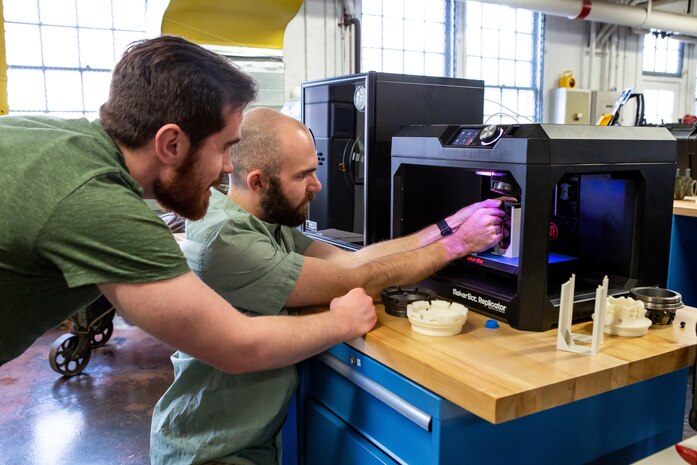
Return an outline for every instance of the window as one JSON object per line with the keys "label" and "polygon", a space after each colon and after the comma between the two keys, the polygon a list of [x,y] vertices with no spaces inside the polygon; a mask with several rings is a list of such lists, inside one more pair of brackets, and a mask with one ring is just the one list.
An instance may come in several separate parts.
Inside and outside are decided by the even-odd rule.
{"label": "window", "polygon": [[643,68],[643,74],[648,75],[674,77],[679,77],[682,75],[683,53],[683,46],[682,42],[671,38],[664,33],[654,32],[650,32],[644,36],[643,59],[642,70]]}
{"label": "window", "polygon": [[454,0],[372,0],[363,2],[362,21],[362,70],[378,71],[404,74],[442,76],[454,76],[453,50],[453,35]]}
{"label": "window", "polygon": [[[436,0],[372,0],[363,2],[362,21],[362,69],[396,73],[470,78],[485,80],[484,118],[486,122],[539,121],[541,117],[540,99],[542,59],[542,15],[530,11],[472,1]],[[464,49],[455,53],[456,24],[464,24]],[[462,14],[467,19],[462,22],[456,21]],[[465,62],[459,64],[456,56]]]}
{"label": "window", "polygon": [[106,100],[113,65],[127,45],[131,42],[145,37],[145,0],[3,0],[5,23],[6,55],[8,68],[8,100],[11,113],[46,113],[63,116],[79,116],[96,117],[99,106]]}
{"label": "window", "polygon": [[542,36],[541,15],[532,11],[491,4],[485,4],[475,1],[466,1],[465,57],[466,55],[465,74],[467,78],[485,80],[484,121],[489,122],[509,123],[521,119],[529,121],[539,121],[541,112],[539,95],[541,87],[541,52]]}

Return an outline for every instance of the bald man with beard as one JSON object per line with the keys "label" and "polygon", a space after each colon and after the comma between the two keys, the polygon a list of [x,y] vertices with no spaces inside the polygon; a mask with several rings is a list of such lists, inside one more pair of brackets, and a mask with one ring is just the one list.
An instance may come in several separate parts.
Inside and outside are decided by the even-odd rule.
{"label": "bald man with beard", "polygon": [[[445,219],[454,233],[443,237],[439,226],[432,225],[412,235],[371,245],[356,252],[347,252],[329,244],[307,238],[296,228],[307,218],[309,203],[322,187],[316,175],[317,159],[313,139],[308,129],[298,121],[268,108],[257,108],[244,113],[240,141],[232,151],[233,170],[228,195],[213,190],[207,215],[200,221],[187,222],[185,239],[182,249],[190,267],[202,280],[236,307],[253,316],[293,313],[300,307],[324,304],[356,287],[362,287],[374,298],[386,287],[410,285],[421,281],[453,260],[491,247],[502,238],[500,200],[491,199],[467,206]],[[276,465],[280,454],[280,430],[297,383],[297,375],[293,366],[253,374],[227,375],[183,352],[176,352],[172,358],[175,370],[175,381],[158,403],[153,414],[151,438],[151,460],[154,465],[233,463],[237,464]]]}

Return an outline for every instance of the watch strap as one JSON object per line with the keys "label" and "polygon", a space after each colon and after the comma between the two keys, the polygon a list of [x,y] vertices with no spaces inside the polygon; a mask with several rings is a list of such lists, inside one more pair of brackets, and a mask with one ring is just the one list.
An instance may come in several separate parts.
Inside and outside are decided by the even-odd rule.
{"label": "watch strap", "polygon": [[440,220],[436,223],[436,224],[440,231],[441,236],[445,237],[446,236],[450,235],[453,231],[452,230],[448,224],[444,219]]}

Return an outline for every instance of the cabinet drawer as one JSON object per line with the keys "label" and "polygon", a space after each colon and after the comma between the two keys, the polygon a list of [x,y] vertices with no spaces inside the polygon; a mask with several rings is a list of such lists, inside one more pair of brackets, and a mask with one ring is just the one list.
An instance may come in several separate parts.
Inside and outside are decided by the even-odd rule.
{"label": "cabinet drawer", "polygon": [[322,404],[334,414],[398,462],[413,464],[422,463],[433,463],[438,453],[434,438],[434,423],[437,419],[439,404],[442,399],[362,354],[345,346],[337,346],[310,360],[306,367],[308,394]]}
{"label": "cabinet drawer", "polygon": [[397,465],[397,463],[364,438],[357,434],[346,424],[335,416],[324,407],[313,401],[309,401],[306,406],[305,415],[305,438],[308,443],[306,447],[306,465]]}

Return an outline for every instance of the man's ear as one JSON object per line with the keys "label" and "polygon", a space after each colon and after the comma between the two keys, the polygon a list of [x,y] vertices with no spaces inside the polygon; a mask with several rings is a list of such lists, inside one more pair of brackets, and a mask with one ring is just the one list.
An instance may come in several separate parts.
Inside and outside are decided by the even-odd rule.
{"label": "man's ear", "polygon": [[255,169],[248,174],[246,180],[248,189],[253,192],[257,193],[261,193],[267,188],[268,184],[268,177],[263,171],[259,169]]}
{"label": "man's ear", "polygon": [[188,136],[184,132],[177,124],[169,123],[159,129],[155,136],[155,151],[156,155],[161,162],[166,165],[175,165],[183,159],[189,151],[190,143]]}

